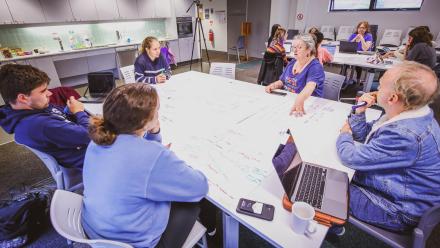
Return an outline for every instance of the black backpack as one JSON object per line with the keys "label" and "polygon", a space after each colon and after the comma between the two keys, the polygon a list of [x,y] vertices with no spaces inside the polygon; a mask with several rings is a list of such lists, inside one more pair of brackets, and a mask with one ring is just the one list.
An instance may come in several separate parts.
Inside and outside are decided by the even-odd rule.
{"label": "black backpack", "polygon": [[43,187],[41,188],[24,188],[7,199],[0,201],[0,248],[4,248],[21,247],[28,241],[28,237],[31,236],[40,230],[43,225],[47,225],[50,201],[54,191],[50,188]]}

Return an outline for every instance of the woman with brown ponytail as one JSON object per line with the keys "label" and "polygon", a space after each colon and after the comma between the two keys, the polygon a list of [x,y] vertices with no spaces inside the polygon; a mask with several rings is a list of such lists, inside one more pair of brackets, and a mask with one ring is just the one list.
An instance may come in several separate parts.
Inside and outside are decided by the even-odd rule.
{"label": "woman with brown ponytail", "polygon": [[200,172],[190,167],[165,146],[161,144],[160,126],[158,118],[159,98],[155,89],[148,84],[136,83],[122,86],[113,90],[109,95],[103,105],[103,116],[93,118],[89,127],[89,131],[92,141],[88,147],[85,158],[83,175],[84,185],[84,202],[82,216],[82,224],[87,235],[94,239],[110,239],[128,243],[135,247],[182,247],[200,212],[198,202],[205,197],[208,191],[207,178]]}

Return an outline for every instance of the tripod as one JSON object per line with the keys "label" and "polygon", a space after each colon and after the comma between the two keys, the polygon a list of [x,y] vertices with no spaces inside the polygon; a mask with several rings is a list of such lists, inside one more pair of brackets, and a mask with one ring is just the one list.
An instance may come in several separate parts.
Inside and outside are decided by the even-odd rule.
{"label": "tripod", "polygon": [[206,41],[203,28],[201,21],[199,9],[203,7],[200,3],[200,0],[194,0],[187,10],[186,12],[188,13],[194,4],[196,5],[197,15],[195,23],[194,35],[193,36],[192,50],[190,64],[190,70],[192,70],[194,47],[196,38],[197,30],[198,32],[199,43],[200,59],[200,68],[201,72],[203,72],[202,63],[202,50],[201,37],[203,37],[203,40],[205,48],[207,59],[210,66],[210,60],[207,48]]}

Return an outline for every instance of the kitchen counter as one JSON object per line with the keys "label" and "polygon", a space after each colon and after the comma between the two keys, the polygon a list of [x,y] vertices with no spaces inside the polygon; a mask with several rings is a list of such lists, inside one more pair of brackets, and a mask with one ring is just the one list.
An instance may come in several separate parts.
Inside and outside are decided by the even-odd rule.
{"label": "kitchen counter", "polygon": [[[50,56],[67,55],[65,54],[79,53],[92,51],[97,50],[112,48],[114,48],[118,50],[120,50],[116,48],[125,48],[123,47],[129,48],[126,50],[130,50],[135,49],[140,45],[142,41],[134,41],[136,42],[126,43],[120,43],[118,44],[114,43],[102,45],[98,45],[88,48],[75,49],[71,50],[59,51],[51,52],[43,54],[35,54],[22,56],[18,56],[11,58],[2,58],[0,59],[0,63],[5,62],[15,61],[22,60],[38,58]],[[163,37],[165,38],[158,38],[160,42],[161,41],[166,41],[177,40],[177,38]],[[128,47],[133,46],[133,48],[131,49]]]}

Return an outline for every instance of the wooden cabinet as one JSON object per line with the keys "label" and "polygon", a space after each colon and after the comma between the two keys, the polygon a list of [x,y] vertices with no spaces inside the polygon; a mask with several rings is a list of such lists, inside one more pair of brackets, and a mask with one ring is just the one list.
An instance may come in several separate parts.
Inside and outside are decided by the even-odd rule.
{"label": "wooden cabinet", "polygon": [[139,14],[139,18],[154,18],[155,16],[155,0],[137,0],[138,10]]}
{"label": "wooden cabinet", "polygon": [[9,24],[13,23],[13,20],[8,8],[7,3],[6,5],[6,0],[0,0],[0,24]]}
{"label": "wooden cabinet", "polygon": [[97,10],[95,5],[95,1],[85,0],[69,0],[71,8],[74,18],[75,21],[89,21],[98,20],[98,15]]}
{"label": "wooden cabinet", "polygon": [[72,11],[68,0],[40,0],[43,10],[45,16],[46,22],[69,22],[74,21],[74,19]]}
{"label": "wooden cabinet", "polygon": [[42,7],[39,0],[6,0],[10,12],[15,23],[43,23],[46,21],[44,15]]}
{"label": "wooden cabinet", "polygon": [[95,2],[99,20],[115,20],[119,19],[118,4],[117,6],[116,0],[94,0]]}
{"label": "wooden cabinet", "polygon": [[119,12],[119,17],[122,19],[135,19],[139,18],[138,8],[137,5],[137,1],[135,0],[117,0],[117,4]]}

